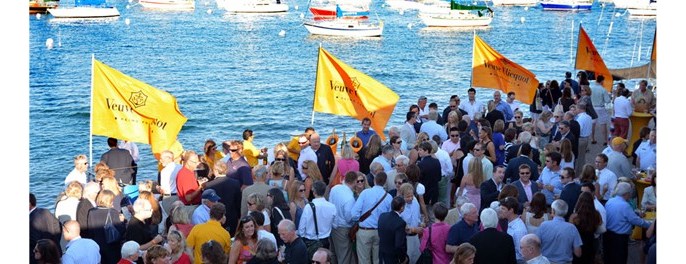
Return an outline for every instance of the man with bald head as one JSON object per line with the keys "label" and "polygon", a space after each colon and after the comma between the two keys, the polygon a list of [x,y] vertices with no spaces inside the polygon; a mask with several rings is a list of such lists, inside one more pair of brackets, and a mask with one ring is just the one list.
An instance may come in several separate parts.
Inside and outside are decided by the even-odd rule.
{"label": "man with bald head", "polygon": [[80,237],[80,226],[78,222],[74,220],[71,220],[64,223],[63,228],[63,239],[68,242],[65,253],[62,257],[62,263],[67,264],[73,263],[86,264],[100,264],[101,258],[99,251],[99,247],[97,243],[91,239]]}
{"label": "man with bald head", "polygon": [[528,234],[522,237],[520,241],[519,247],[523,257],[527,264],[550,264],[549,260],[541,254],[541,242],[537,235],[532,233],[533,234]]}
{"label": "man with bald head", "polygon": [[333,170],[335,163],[335,158],[333,153],[331,149],[328,145],[322,146],[320,136],[317,132],[311,134],[310,139],[310,146],[315,153],[317,157],[317,166],[321,173],[324,181],[327,185],[329,182],[329,178]]}
{"label": "man with bald head", "polygon": [[194,172],[199,163],[198,155],[193,151],[187,151],[184,156],[184,166],[178,173],[176,182],[179,199],[181,201],[186,205],[200,205],[201,197],[205,182],[198,181]]}
{"label": "man with bald head", "polygon": [[279,237],[283,240],[285,244],[285,248],[279,250],[278,261],[282,263],[309,263],[308,259],[307,248],[302,238],[299,237],[296,232],[297,229],[294,222],[288,219],[284,219],[277,225]]}

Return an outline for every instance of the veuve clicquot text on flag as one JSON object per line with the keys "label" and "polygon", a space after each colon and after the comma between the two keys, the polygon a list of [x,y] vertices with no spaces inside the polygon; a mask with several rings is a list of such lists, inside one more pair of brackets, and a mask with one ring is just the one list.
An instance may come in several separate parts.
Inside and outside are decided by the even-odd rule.
{"label": "veuve clicquot text on flag", "polygon": [[539,83],[532,72],[505,57],[492,48],[479,37],[474,34],[472,73],[472,87],[478,87],[489,88],[501,90],[506,94],[510,92],[515,92],[515,96],[517,100],[528,103],[533,102],[538,84]]}
{"label": "veuve clicquot text on flag", "polygon": [[609,93],[612,89],[612,76],[609,70],[606,66],[602,58],[582,26],[580,26],[576,59],[575,68],[594,72],[596,76],[603,75],[605,79],[603,86]]}
{"label": "veuve clicquot text on flag", "polygon": [[92,97],[92,134],[106,136],[151,145],[152,153],[159,153],[174,146],[179,132],[187,119],[180,111],[175,97],[170,94],[124,74],[93,58]]}
{"label": "veuve clicquot text on flag", "polygon": [[386,140],[383,131],[399,99],[398,95],[380,82],[342,62],[327,51],[320,47],[317,68],[314,101],[314,111],[352,117],[361,120],[367,117],[371,119],[371,127],[380,135],[381,139]]}

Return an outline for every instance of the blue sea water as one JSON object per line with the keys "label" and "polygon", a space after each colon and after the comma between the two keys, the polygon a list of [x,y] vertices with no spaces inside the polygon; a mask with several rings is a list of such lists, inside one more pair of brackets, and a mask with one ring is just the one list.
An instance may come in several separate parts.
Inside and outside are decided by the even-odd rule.
{"label": "blue sea water", "polygon": [[[178,137],[186,148],[200,151],[205,140],[211,138],[218,142],[229,139],[239,139],[244,128],[255,131],[255,146],[270,148],[310,125],[318,46],[322,46],[339,59],[385,84],[399,95],[400,99],[387,127],[402,124],[407,110],[421,94],[444,109],[451,94],[465,96],[470,84],[473,34],[477,34],[500,53],[535,73],[539,81],[563,79],[565,71],[572,71],[579,24],[583,24],[609,68],[623,68],[648,63],[656,19],[633,19],[623,10],[615,10],[611,4],[603,7],[596,2],[591,12],[562,12],[544,11],[538,7],[493,7],[495,17],[490,27],[473,30],[426,29],[415,11],[400,12],[385,7],[383,1],[373,0],[371,17],[383,19],[385,26],[383,37],[367,39],[334,38],[308,35],[300,17],[306,10],[307,0],[288,1],[290,12],[279,15],[230,15],[217,8],[215,1],[197,0],[194,12],[170,12],[146,10],[135,3],[119,0],[111,2],[121,11],[121,18],[99,21],[57,21],[49,15],[29,17],[30,69],[29,81],[30,135],[30,191],[36,195],[40,207],[54,208],[55,196],[63,189],[63,180],[73,168],[74,155],[89,153],[89,129],[91,56],[122,72],[176,96],[180,109],[188,119]],[[333,128],[348,135],[360,129],[359,122],[349,117],[315,113],[314,127],[326,138]],[[148,145],[138,144],[141,154],[138,180],[157,178],[157,165]],[[94,164],[107,149],[105,136],[92,136]],[[479,89],[476,96],[481,100],[491,99],[492,90]],[[46,40],[53,39],[54,48],[46,49]],[[278,36],[283,29],[285,36]]]}

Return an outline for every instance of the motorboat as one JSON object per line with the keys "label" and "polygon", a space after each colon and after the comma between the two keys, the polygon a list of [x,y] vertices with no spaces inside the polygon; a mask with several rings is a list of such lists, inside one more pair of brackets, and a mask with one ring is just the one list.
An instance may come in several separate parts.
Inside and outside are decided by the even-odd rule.
{"label": "motorboat", "polygon": [[75,5],[67,7],[63,6],[59,8],[49,8],[48,11],[54,18],[100,18],[119,17],[120,14],[117,8],[106,3],[106,0],[75,0]]}
{"label": "motorboat", "polygon": [[305,21],[304,25],[310,34],[315,35],[341,36],[350,37],[378,37],[382,36],[384,26],[382,21],[375,23],[371,22],[368,20],[356,20],[337,18],[339,19],[325,20],[315,20]]}
{"label": "motorboat", "polygon": [[491,0],[494,6],[533,6],[537,5],[540,1],[541,0]]}
{"label": "motorboat", "polygon": [[217,0],[218,7],[222,8],[229,12],[234,13],[256,13],[260,14],[271,13],[283,13],[288,12],[289,6],[283,3],[279,0]]}
{"label": "motorboat", "polygon": [[195,0],[138,0],[140,5],[147,9],[166,10],[195,10]]}
{"label": "motorboat", "polygon": [[562,11],[590,11],[594,0],[543,0],[540,4],[543,10]]}

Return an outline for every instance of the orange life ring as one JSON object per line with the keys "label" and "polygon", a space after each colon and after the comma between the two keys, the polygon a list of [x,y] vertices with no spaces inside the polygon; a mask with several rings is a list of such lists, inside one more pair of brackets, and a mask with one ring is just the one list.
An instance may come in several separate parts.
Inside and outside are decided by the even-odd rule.
{"label": "orange life ring", "polygon": [[359,138],[355,136],[354,136],[350,139],[349,143],[352,148],[356,153],[358,152],[362,149],[363,145],[362,140]]}

